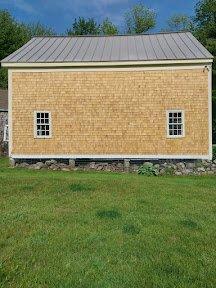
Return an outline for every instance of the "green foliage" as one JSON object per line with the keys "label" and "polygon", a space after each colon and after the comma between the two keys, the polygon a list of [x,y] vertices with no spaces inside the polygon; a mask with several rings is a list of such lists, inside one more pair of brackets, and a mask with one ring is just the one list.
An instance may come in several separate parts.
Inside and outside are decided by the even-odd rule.
{"label": "green foliage", "polygon": [[53,29],[48,27],[44,25],[39,22],[35,23],[31,23],[26,25],[22,24],[23,25],[23,29],[26,29],[29,39],[30,39],[35,36],[51,36],[56,35],[56,33]]}
{"label": "green foliage", "polygon": [[[206,47],[215,57],[216,55],[216,1],[214,0],[202,0],[197,3],[197,4],[195,8],[195,16],[194,21],[196,25],[196,28],[195,35]],[[215,64],[214,62],[214,66],[215,68]]]}
{"label": "green foliage", "polygon": [[7,81],[8,78],[7,69],[2,67],[0,69],[0,88],[7,89],[7,83],[8,79]]}
{"label": "green foliage", "polygon": [[158,173],[158,169],[154,167],[155,166],[151,163],[144,163],[144,164],[140,166],[138,170],[138,174],[148,176],[156,176],[160,173]]}
{"label": "green foliage", "polygon": [[213,155],[213,160],[216,160],[216,146],[213,146],[212,157]]}
{"label": "green foliage", "polygon": [[144,5],[144,4],[141,3],[134,5],[129,11],[125,13],[124,17],[125,19],[126,33],[131,34],[141,34],[146,32],[150,29],[154,28],[156,24],[156,13],[152,10],[148,8]]}
{"label": "green foliage", "polygon": [[86,19],[83,17],[79,17],[77,21],[77,19],[75,19],[74,23],[73,23],[71,28],[67,30],[67,34],[70,35],[96,35],[100,34],[100,27],[93,18],[90,18]]}
{"label": "green foliage", "polygon": [[102,23],[100,26],[100,30],[102,35],[114,35],[118,34],[118,29],[107,17]]}
{"label": "green foliage", "polygon": [[175,14],[168,19],[167,24],[167,28],[163,30],[168,32],[177,31],[193,31],[194,29],[193,24],[193,20],[192,22],[191,18],[186,15],[182,14]]}

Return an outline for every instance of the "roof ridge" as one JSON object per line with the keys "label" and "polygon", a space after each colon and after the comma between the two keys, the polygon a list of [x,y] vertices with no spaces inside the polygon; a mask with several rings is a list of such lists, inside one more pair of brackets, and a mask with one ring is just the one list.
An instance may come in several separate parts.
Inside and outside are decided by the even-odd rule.
{"label": "roof ridge", "polygon": [[49,35],[41,35],[33,36],[32,39],[35,38],[56,38],[60,37],[65,38],[69,38],[86,37],[105,37],[123,37],[146,36],[153,35],[170,34],[188,33],[192,33],[190,31],[184,30],[186,31],[181,31],[163,32],[148,33],[140,34],[125,34],[107,35]]}

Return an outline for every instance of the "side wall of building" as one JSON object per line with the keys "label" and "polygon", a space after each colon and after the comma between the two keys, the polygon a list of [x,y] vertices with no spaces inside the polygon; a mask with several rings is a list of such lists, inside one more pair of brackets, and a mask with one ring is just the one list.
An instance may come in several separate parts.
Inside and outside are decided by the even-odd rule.
{"label": "side wall of building", "polygon": [[[13,71],[11,75],[11,86],[10,97],[12,97],[11,106],[11,139],[10,150],[12,157],[44,157],[48,155],[60,157],[92,157],[96,156],[119,157],[174,158],[209,158],[210,125],[209,120],[209,72],[204,68],[191,68],[151,70],[113,70],[115,69],[85,71],[55,70],[49,70]],[[183,110],[185,115],[185,137],[174,139],[167,138],[167,123],[166,110]],[[50,111],[52,119],[52,137],[48,139],[34,139],[34,111]]]}

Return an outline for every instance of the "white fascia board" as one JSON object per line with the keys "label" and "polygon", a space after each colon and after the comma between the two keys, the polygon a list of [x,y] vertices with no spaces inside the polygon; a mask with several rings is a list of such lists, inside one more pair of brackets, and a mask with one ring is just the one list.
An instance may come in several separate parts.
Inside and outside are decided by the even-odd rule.
{"label": "white fascia board", "polygon": [[2,62],[1,65],[3,67],[15,67],[21,67],[31,68],[36,67],[45,67],[43,68],[52,67],[101,67],[132,66],[137,66],[141,65],[145,66],[158,65],[166,65],[187,64],[208,64],[213,62],[213,59],[209,58],[210,59],[197,59],[175,60],[168,60],[146,61],[126,61],[104,62],[55,62],[45,63],[41,62],[27,63],[21,63],[15,62],[17,63]]}

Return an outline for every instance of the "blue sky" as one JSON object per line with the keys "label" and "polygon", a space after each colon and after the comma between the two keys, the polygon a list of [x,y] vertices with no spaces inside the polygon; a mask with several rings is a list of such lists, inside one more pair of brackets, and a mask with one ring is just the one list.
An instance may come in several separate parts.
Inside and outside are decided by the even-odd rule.
{"label": "blue sky", "polygon": [[164,27],[169,16],[178,13],[182,13],[191,16],[194,12],[194,6],[197,2],[197,0],[147,0],[143,1],[129,0],[0,0],[0,9],[6,9],[10,11],[17,20],[24,22],[35,22],[39,21],[46,25],[54,28],[57,33],[64,33],[71,25],[74,19],[80,16],[87,17],[94,17],[99,22],[108,16],[122,31],[123,27],[123,19],[122,15],[134,4],[140,2],[144,3],[145,5],[154,10],[157,14],[157,24],[156,31],[160,31],[162,27]]}

